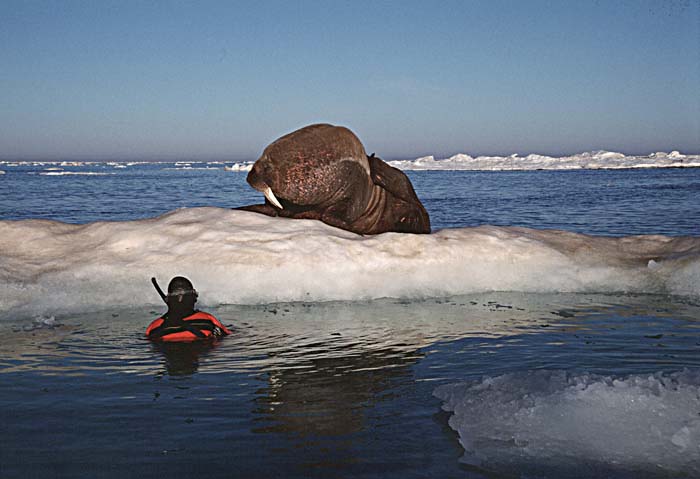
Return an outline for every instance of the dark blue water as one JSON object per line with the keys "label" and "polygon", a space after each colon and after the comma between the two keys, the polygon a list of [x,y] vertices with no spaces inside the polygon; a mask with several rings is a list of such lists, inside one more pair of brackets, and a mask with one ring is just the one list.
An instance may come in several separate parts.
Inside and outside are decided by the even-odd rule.
{"label": "dark blue water", "polygon": [[[637,170],[530,171],[522,172],[414,171],[407,172],[430,215],[433,229],[480,225],[484,224],[566,230],[590,234],[621,236],[639,234],[700,235],[700,169],[644,169]],[[45,166],[5,167],[7,174],[0,176],[0,219],[46,218],[73,223],[132,220],[156,216],[181,207],[207,206],[232,207],[263,202],[263,195],[246,185],[245,173],[224,171],[220,165],[214,169],[171,169],[173,164],[143,164],[120,169],[98,164],[79,167],[64,167],[64,171],[109,173],[103,176],[42,176]]]}
{"label": "dark blue water", "polygon": [[[483,467],[460,464],[464,450],[433,392],[440,385],[540,370],[605,375],[629,386],[629,376],[700,369],[700,303],[697,298],[657,295],[618,295],[493,293],[461,297],[412,300],[389,299],[367,302],[301,303],[252,306],[224,305],[210,310],[235,332],[215,347],[162,348],[143,340],[143,329],[160,312],[147,309],[102,311],[0,323],[0,478],[245,477],[482,478],[535,477],[688,478],[698,469],[680,461],[660,468],[643,454],[676,449],[670,437],[646,436],[639,431],[661,428],[652,411],[639,417],[640,428],[615,423],[616,411],[625,409],[612,398],[601,413],[610,420],[610,432],[621,428],[642,453],[636,464],[621,464],[585,452],[585,444],[552,445],[562,459],[553,464],[546,456],[529,457],[527,472],[496,452]],[[656,170],[493,172],[408,172],[430,215],[434,229],[490,224],[551,228],[605,235],[655,234],[700,235],[700,169]],[[156,216],[180,207],[207,206],[234,207],[261,201],[262,197],[245,183],[245,174],[218,170],[164,170],[171,165],[148,164],[119,169],[106,165],[66,166],[63,171],[113,173],[105,176],[42,176],[43,166],[2,167],[8,172],[0,177],[0,219],[46,218],[75,223],[129,220]],[[690,450],[684,455],[698,462],[699,452]],[[690,410],[700,403],[689,396]]]}
{"label": "dark blue water", "polygon": [[469,226],[484,224],[566,230],[581,233],[620,236],[640,234],[700,235],[700,169],[685,170],[675,169],[639,170],[530,171],[526,172],[418,172],[410,175],[437,228]]}

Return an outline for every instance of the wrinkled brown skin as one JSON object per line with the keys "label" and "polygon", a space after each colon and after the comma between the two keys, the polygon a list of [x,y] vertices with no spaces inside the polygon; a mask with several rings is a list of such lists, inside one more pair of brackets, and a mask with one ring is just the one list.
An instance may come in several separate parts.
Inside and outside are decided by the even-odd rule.
{"label": "wrinkled brown skin", "polygon": [[325,124],[316,124],[299,129],[276,140],[266,148],[247,176],[247,182],[257,190],[262,191],[269,186],[284,209],[279,209],[268,201],[263,204],[245,206],[237,209],[261,213],[266,215],[302,219],[317,219],[333,226],[360,234],[377,234],[387,232],[430,233],[430,222],[428,214],[418,198],[408,177],[402,172],[374,156],[368,157],[361,142],[349,129]]}

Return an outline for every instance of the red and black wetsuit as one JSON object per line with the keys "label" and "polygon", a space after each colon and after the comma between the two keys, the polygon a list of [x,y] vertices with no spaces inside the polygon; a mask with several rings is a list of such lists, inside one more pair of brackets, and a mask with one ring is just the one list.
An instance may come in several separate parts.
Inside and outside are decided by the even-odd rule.
{"label": "red and black wetsuit", "polygon": [[166,315],[155,320],[147,327],[146,334],[149,339],[163,341],[173,341],[186,342],[205,339],[215,339],[232,333],[227,328],[212,315],[207,312],[196,311],[192,314],[179,320],[168,320]]}

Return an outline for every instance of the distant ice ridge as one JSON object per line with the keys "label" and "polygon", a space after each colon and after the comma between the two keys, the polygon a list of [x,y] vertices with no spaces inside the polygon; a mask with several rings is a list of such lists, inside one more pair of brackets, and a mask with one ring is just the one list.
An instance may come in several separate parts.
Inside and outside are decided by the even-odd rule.
{"label": "distant ice ridge", "polygon": [[20,313],[55,314],[57,310],[82,310],[103,307],[159,304],[148,279],[155,275],[163,282],[176,275],[186,275],[194,281],[204,304],[250,304],[289,301],[362,300],[386,297],[420,298],[494,291],[553,292],[626,292],[700,295],[700,238],[649,236],[615,238],[587,236],[568,232],[492,226],[447,229],[428,235],[390,233],[373,236],[360,236],[316,221],[273,218],[254,213],[209,207],[181,209],[153,219],[75,225],[46,220],[0,221],[0,315]]}
{"label": "distant ice ridge", "polygon": [[252,170],[253,164],[252,162],[246,162],[244,163],[234,163],[233,165],[229,166],[224,166],[224,170],[228,171],[241,172],[247,172],[251,170]]}
{"label": "distant ice ridge", "polygon": [[221,169],[216,167],[201,166],[201,167],[187,165],[185,166],[179,166],[162,168],[165,170],[216,170]]}
{"label": "distant ice ridge", "polygon": [[687,477],[700,477],[700,371],[687,371],[616,377],[558,371],[534,371],[508,374],[460,384],[439,386],[433,393],[444,402],[443,409],[453,413],[448,424],[459,433],[461,443],[465,451],[463,462],[502,472],[517,472],[520,477],[572,477],[572,469],[575,477],[607,477],[609,472],[639,472],[638,477],[672,473]]}
{"label": "distant ice ridge", "polygon": [[101,176],[112,175],[113,173],[98,172],[74,171],[45,171],[37,173],[42,176]]}
{"label": "distant ice ridge", "polygon": [[[674,150],[670,153],[660,152],[637,156],[628,156],[621,153],[605,151],[586,152],[570,156],[560,157],[532,154],[522,157],[517,154],[506,156],[481,156],[475,157],[465,154],[457,154],[445,159],[435,159],[433,155],[410,160],[400,160],[388,161],[392,166],[404,170],[475,170],[492,171],[515,170],[551,170],[596,169],[655,168],[686,167],[700,167],[700,155],[686,155]],[[169,161],[144,162],[140,161],[119,162],[111,161],[106,163],[94,161],[12,161],[1,160],[0,164],[8,167],[27,166],[43,166],[52,165],[78,167],[97,165],[106,165],[117,168],[146,164],[157,164],[172,165],[178,169],[218,169],[223,165],[223,170],[237,172],[247,172],[252,169],[253,161],[236,162],[230,165],[220,161]],[[196,166],[192,165],[217,165],[215,166]]]}
{"label": "distant ice ridge", "polygon": [[521,157],[516,154],[509,156],[480,156],[475,158],[465,154],[458,154],[446,159],[436,159],[432,156],[423,157],[413,160],[389,161],[390,165],[403,170],[475,170],[492,171],[515,170],[561,170],[584,169],[662,168],[675,167],[700,167],[700,155],[684,155],[675,150],[670,153],[659,152],[644,156],[627,156],[621,153],[602,151],[597,151],[562,157],[555,157],[533,154]]}

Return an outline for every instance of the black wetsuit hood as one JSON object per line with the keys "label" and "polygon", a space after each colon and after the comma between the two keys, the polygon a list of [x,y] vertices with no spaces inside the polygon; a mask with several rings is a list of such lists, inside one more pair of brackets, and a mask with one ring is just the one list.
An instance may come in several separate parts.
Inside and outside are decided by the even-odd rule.
{"label": "black wetsuit hood", "polygon": [[180,325],[184,324],[183,319],[194,314],[196,311],[194,307],[196,300],[193,295],[187,294],[188,295],[176,296],[169,296],[167,300],[168,310],[163,316],[165,325],[170,326]]}

